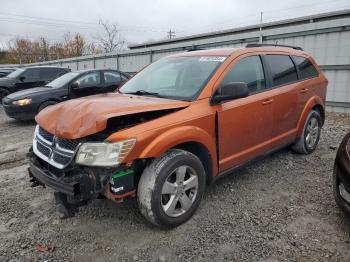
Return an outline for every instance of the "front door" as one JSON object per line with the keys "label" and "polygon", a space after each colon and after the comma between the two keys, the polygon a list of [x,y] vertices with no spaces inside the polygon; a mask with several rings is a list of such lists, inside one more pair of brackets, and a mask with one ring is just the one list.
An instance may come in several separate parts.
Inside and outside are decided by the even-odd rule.
{"label": "front door", "polygon": [[87,96],[96,94],[100,93],[100,90],[103,89],[101,81],[101,73],[100,71],[86,73],[74,81],[74,83],[78,84],[76,88],[71,88],[70,91],[70,98],[75,98]]}
{"label": "front door", "polygon": [[237,61],[234,61],[232,66],[225,75],[220,85],[226,84],[230,82],[245,82],[248,86],[250,93],[248,97],[226,102],[218,106],[217,112],[218,116],[219,163],[219,171],[222,172],[232,167],[240,165],[271,148],[270,141],[272,129],[272,113],[273,99],[271,99],[271,94],[266,85],[265,76],[260,56],[254,55],[241,58]]}

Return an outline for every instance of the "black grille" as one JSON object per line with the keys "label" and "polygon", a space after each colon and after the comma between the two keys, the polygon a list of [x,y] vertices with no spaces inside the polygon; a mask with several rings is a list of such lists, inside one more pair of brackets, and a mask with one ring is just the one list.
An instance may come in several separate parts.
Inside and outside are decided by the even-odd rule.
{"label": "black grille", "polygon": [[51,156],[50,155],[51,150],[47,147],[41,144],[42,143],[37,143],[37,148],[40,153],[47,157]]}
{"label": "black grille", "polygon": [[39,128],[39,133],[41,137],[42,137],[46,140],[50,142],[54,142],[53,141],[54,136],[40,127]]}
{"label": "black grille", "polygon": [[68,157],[55,153],[57,154],[54,154],[53,159],[56,163],[63,165],[66,165],[70,163],[71,159],[72,158]]}
{"label": "black grille", "polygon": [[68,150],[75,151],[79,143],[79,140],[70,140],[62,139],[58,138],[57,141],[58,146],[64,149]]}

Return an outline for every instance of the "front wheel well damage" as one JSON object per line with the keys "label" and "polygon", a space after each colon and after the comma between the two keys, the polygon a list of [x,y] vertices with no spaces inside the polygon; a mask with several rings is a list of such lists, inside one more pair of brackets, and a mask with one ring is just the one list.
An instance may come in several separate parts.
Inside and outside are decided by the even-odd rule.
{"label": "front wheel well damage", "polygon": [[[189,152],[193,154],[198,157],[203,165],[204,169],[206,173],[206,180],[209,185],[213,180],[212,171],[212,160],[209,152],[207,148],[203,145],[197,142],[186,142],[177,145],[171,148],[172,149],[181,149]],[[149,158],[145,159],[140,159],[136,160],[136,163],[135,163],[138,168],[138,172],[135,172],[135,180],[137,186],[139,180],[142,175],[143,171],[147,165],[148,166],[154,159],[155,158]]]}
{"label": "front wheel well damage", "polygon": [[206,173],[207,182],[208,184],[212,182],[213,178],[212,173],[212,160],[209,152],[207,148],[203,145],[197,142],[186,142],[173,147],[174,148],[181,149],[189,152],[195,155],[199,158],[203,165],[204,169]]}

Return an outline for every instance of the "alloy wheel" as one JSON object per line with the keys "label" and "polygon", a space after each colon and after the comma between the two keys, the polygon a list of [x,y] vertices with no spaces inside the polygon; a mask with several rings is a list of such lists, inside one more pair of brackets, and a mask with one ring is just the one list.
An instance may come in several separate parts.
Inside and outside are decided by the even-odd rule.
{"label": "alloy wheel", "polygon": [[319,124],[318,120],[314,117],[312,117],[309,121],[307,125],[305,137],[306,143],[309,148],[313,148],[316,144],[319,136]]}
{"label": "alloy wheel", "polygon": [[197,174],[191,167],[183,165],[177,168],[172,172],[169,175],[166,179],[162,187],[161,196],[161,205],[164,211],[168,216],[173,217],[177,217],[187,212],[191,207],[196,198],[198,190],[198,178]]}

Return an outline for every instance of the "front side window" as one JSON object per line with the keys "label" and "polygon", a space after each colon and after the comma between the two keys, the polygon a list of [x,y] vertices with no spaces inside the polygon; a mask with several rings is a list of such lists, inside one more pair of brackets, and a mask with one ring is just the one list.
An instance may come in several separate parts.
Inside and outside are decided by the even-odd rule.
{"label": "front side window", "polygon": [[297,73],[294,64],[289,56],[285,55],[266,55],[265,58],[267,63],[270,68],[272,74],[273,82],[273,86],[278,86],[287,84],[298,80],[297,75]]}
{"label": "front side window", "polygon": [[258,56],[251,56],[242,59],[237,62],[231,69],[227,74],[221,84],[224,85],[233,82],[242,82],[246,83],[251,94],[252,93],[259,92],[263,90],[266,86],[263,68],[260,57]]}
{"label": "front side window", "polygon": [[318,72],[311,62],[306,58],[297,56],[293,56],[293,60],[294,60],[300,72],[301,79],[305,79],[314,77],[318,76]]}
{"label": "front side window", "polygon": [[41,70],[41,74],[40,78],[43,79],[48,80],[52,80],[65,73],[65,71],[61,69],[55,68],[42,68]]}
{"label": "front side window", "polygon": [[109,71],[105,72],[104,73],[104,82],[107,83],[119,83],[121,80],[120,73],[116,72]]}
{"label": "front side window", "polygon": [[201,56],[190,56],[188,57],[173,57],[161,59],[147,67],[124,84],[119,91],[123,93],[142,95],[156,96],[166,98],[190,101],[195,99],[200,93],[211,76],[227,57]]}
{"label": "front side window", "polygon": [[88,87],[100,84],[100,72],[95,72],[93,73],[89,73],[76,80],[76,83],[78,83],[80,87]]}

